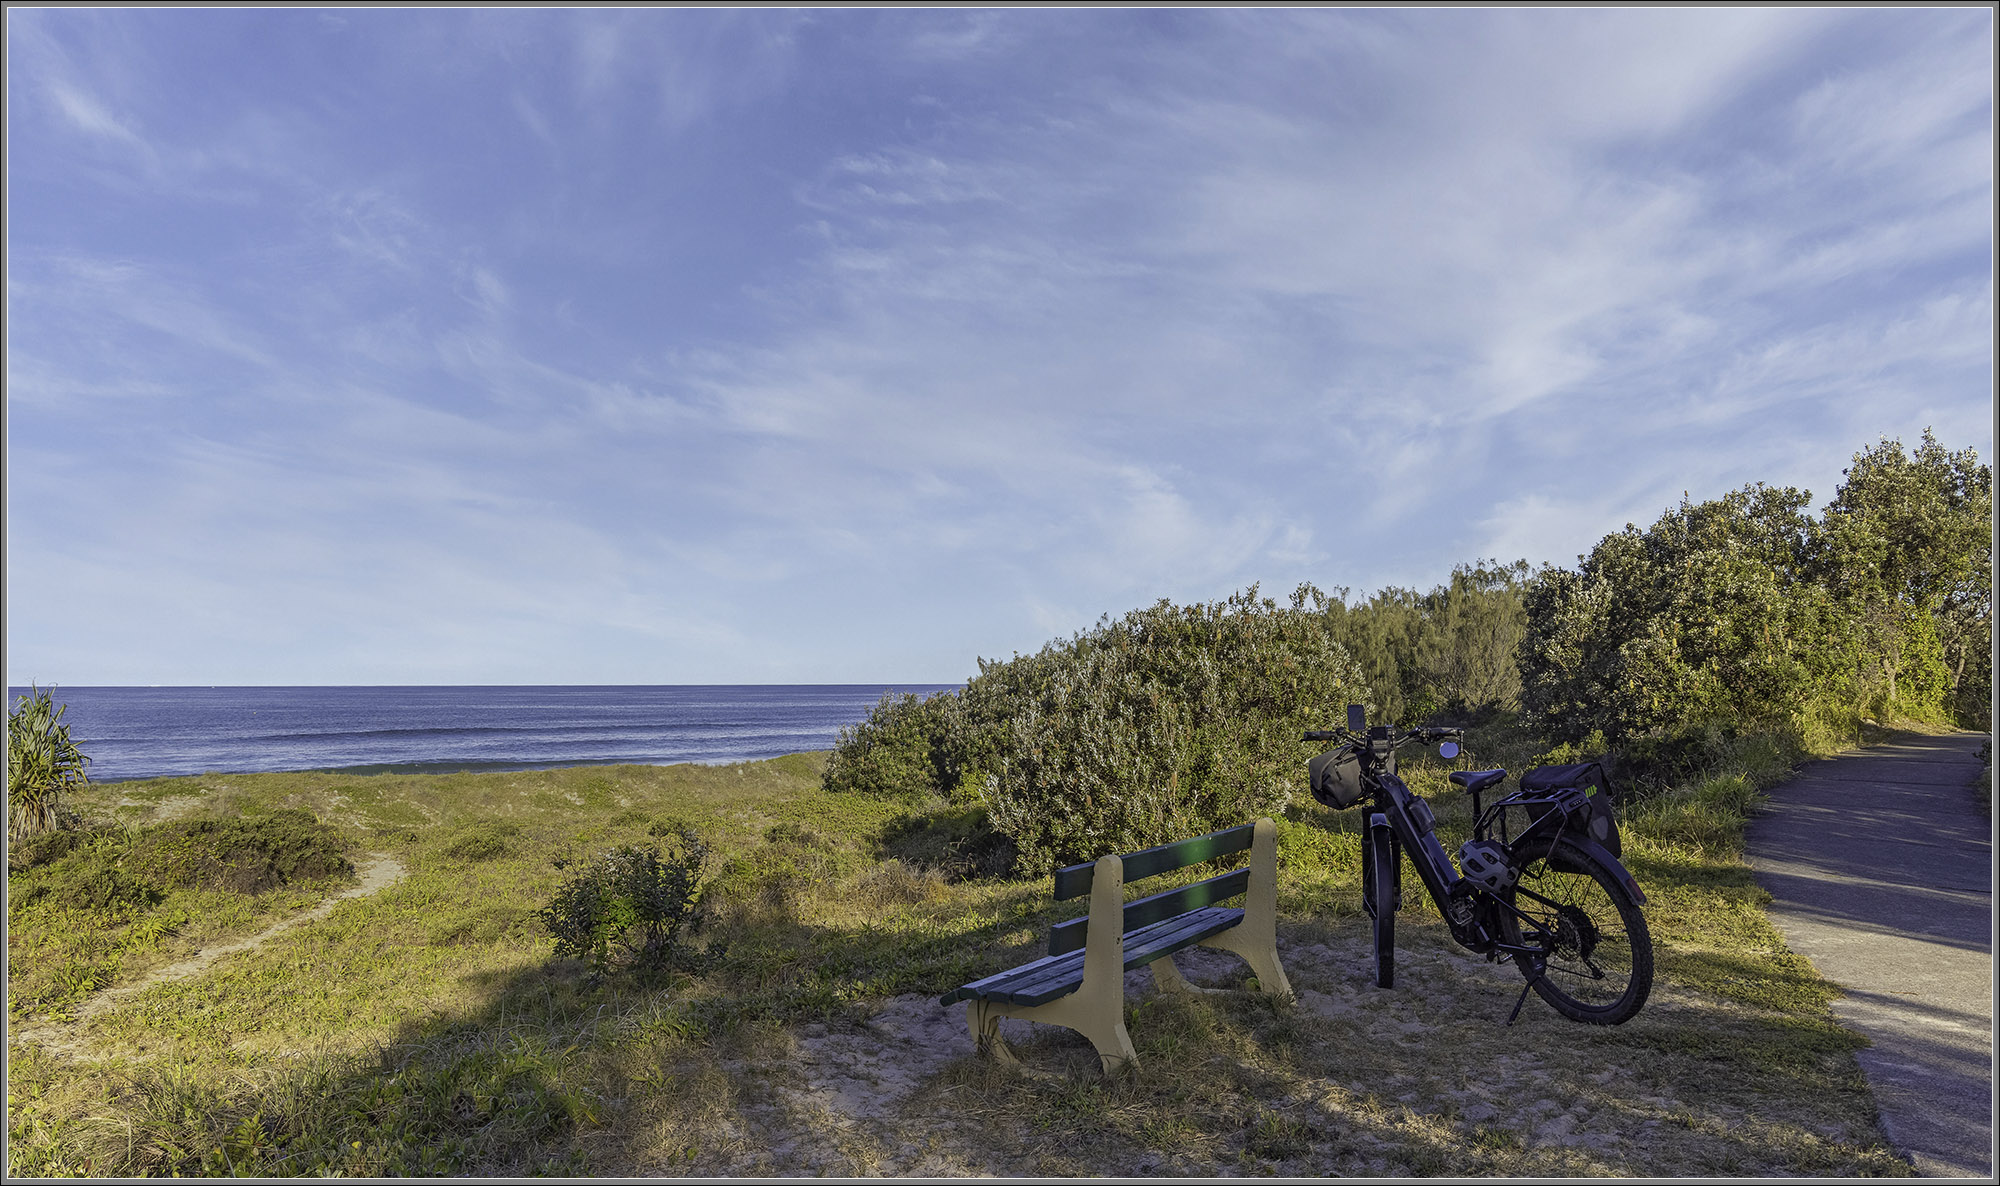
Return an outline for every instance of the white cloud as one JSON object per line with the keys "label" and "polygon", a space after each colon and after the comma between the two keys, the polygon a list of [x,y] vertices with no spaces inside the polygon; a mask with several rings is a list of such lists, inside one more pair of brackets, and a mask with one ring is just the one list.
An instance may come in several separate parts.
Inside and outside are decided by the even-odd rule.
{"label": "white cloud", "polygon": [[[1163,596],[1203,601],[1245,586],[1430,584],[1475,555],[1567,561],[1628,519],[1648,523],[1669,500],[1802,473],[1920,415],[1990,433],[1991,90],[1980,51],[1944,37],[1970,17],[1799,12],[1401,12],[774,14],[598,13],[450,18],[352,17],[342,36],[377,39],[366,87],[431,119],[374,126],[301,57],[292,96],[231,76],[244,102],[201,119],[208,80],[179,77],[170,45],[99,52],[68,18],[35,76],[63,135],[23,127],[33,165],[93,206],[74,220],[39,188],[14,188],[10,250],[10,473],[88,486],[9,543],[10,570],[74,561],[64,602],[106,640],[90,661],[187,673],[243,619],[255,649],[333,678],[876,678],[954,678],[967,653],[1007,654]],[[59,652],[52,610],[10,620],[10,656]],[[142,110],[156,163],[115,144]],[[103,237],[91,221],[148,219],[157,236]],[[933,657],[919,671],[870,668],[889,655]]]}

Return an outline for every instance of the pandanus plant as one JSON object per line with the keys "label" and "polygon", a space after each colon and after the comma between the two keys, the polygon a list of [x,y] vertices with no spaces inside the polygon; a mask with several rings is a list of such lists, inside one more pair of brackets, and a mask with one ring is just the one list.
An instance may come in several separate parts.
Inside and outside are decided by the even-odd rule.
{"label": "pandanus plant", "polygon": [[55,704],[51,693],[31,686],[31,694],[18,697],[8,714],[8,840],[55,829],[65,815],[63,797],[87,783],[86,768],[89,760],[70,739],[68,725],[61,722],[66,706]]}

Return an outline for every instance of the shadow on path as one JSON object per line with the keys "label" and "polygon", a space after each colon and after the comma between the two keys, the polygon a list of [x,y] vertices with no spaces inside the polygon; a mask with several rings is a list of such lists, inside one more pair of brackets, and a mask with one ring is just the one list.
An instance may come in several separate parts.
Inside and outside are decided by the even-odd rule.
{"label": "shadow on path", "polygon": [[1747,830],[1747,855],[1758,882],[1774,896],[1769,913],[1788,944],[1847,992],[1832,1008],[1839,1020],[1874,1043],[1858,1056],[1881,1111],[1886,1136],[1925,1175],[1990,1177],[1992,1170],[1992,836],[1972,791],[1983,734],[1961,733],[1933,737],[1909,734],[1811,765],[1771,792],[1769,808]]}

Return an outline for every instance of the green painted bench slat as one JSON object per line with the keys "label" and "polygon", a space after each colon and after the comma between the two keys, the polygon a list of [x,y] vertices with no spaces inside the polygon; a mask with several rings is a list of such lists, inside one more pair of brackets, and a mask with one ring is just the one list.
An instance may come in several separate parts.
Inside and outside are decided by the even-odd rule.
{"label": "green painted bench slat", "polygon": [[[1129,884],[1158,874],[1250,848],[1254,832],[1254,824],[1245,824],[1190,839],[1142,850],[1122,857],[1125,881]],[[1090,892],[1094,872],[1094,862],[1086,862],[1059,869],[1054,876],[1054,900],[1066,900]]]}
{"label": "green painted bench slat", "polygon": [[[1122,929],[1128,934],[1166,918],[1220,902],[1246,893],[1251,873],[1247,867],[1222,874],[1188,886],[1166,891],[1133,901],[1123,906]],[[1083,948],[1087,940],[1088,916],[1051,927],[1049,953],[1056,955]]]}

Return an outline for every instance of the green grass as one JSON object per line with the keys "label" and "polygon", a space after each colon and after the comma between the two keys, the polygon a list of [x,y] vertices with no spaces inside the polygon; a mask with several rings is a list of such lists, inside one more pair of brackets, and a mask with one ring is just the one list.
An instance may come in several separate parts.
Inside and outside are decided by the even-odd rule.
{"label": "green grass", "polygon": [[[131,830],[306,811],[339,832],[349,861],[386,854],[408,870],[402,879],[202,972],[117,999],[103,995],[202,949],[257,933],[353,883],[335,876],[253,892],[185,885],[119,909],[85,910],[48,893],[10,917],[9,1171],[15,1175],[908,1173],[916,1165],[992,1173],[1787,1174],[1907,1173],[1882,1145],[1850,1036],[1831,1022],[1828,986],[1778,940],[1741,858],[1742,815],[1796,754],[1745,741],[1737,765],[1626,810],[1627,859],[1647,891],[1662,985],[1640,1019],[1611,1031],[1572,1026],[1533,1000],[1514,1030],[1497,1025],[1521,983],[1511,968],[1456,961],[1431,910],[1413,895],[1402,932],[1411,963],[1395,994],[1357,987],[1369,961],[1358,901],[1359,815],[1298,806],[1280,824],[1282,944],[1296,984],[1339,1009],[1276,1009],[1254,994],[1133,1000],[1129,1024],[1144,1071],[1099,1083],[1088,1045],[1057,1031],[1023,1047],[1056,1081],[1012,1075],[971,1057],[950,1059],[880,1123],[843,1123],[799,1105],[801,1044],[848,1032],[894,997],[935,994],[1041,954],[1049,926],[1081,908],[1049,901],[1047,881],[980,876],[977,820],[820,790],[824,754],[721,767],[624,767],[450,775],[233,775],[92,787],[78,805]],[[706,959],[647,980],[620,976],[591,988],[577,963],[556,961],[534,915],[564,877],[549,858],[645,841],[650,829],[679,823],[694,827],[719,853],[709,925],[692,940]],[[1448,848],[1470,827],[1468,809],[1435,763],[1405,773],[1435,804]],[[1472,739],[1481,764],[1520,764],[1527,742],[1502,725]],[[54,1046],[21,1038],[20,1023],[90,1012]],[[1536,1136],[1566,1122],[1624,1143],[1601,1147]],[[1497,1107],[1465,1092],[1487,1081],[1508,1085]],[[1529,1097],[1565,1111],[1529,1117]]]}

